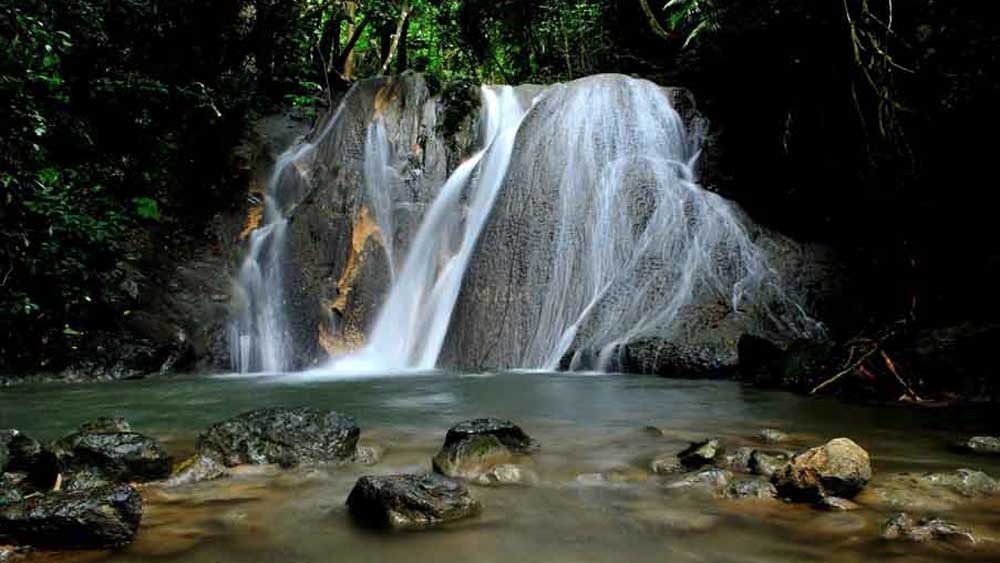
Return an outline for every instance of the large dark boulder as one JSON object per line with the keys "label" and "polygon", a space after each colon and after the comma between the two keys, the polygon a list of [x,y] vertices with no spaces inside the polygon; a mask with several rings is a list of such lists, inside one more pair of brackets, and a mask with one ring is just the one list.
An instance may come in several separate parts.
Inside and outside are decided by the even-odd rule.
{"label": "large dark boulder", "polygon": [[361,523],[377,527],[401,529],[420,528],[473,516],[481,510],[481,504],[472,497],[468,489],[460,482],[433,474],[419,475],[366,476],[359,479],[346,501],[350,511]]}
{"label": "large dark boulder", "polygon": [[56,483],[59,473],[59,468],[55,455],[38,441],[16,430],[5,430],[0,437],[0,442],[6,442],[2,448],[5,459],[0,471],[9,473],[16,485],[25,491],[46,491],[51,489]]}
{"label": "large dark boulder", "polygon": [[352,459],[355,454],[360,430],[353,418],[331,411],[322,411],[312,408],[302,407],[298,408],[270,408],[247,412],[226,421],[215,424],[199,436],[197,446],[198,454],[213,458],[228,467],[247,464],[264,464],[275,463],[285,466],[313,463],[340,462]]}
{"label": "large dark boulder", "polygon": [[433,457],[432,464],[435,471],[451,477],[459,477],[469,479],[477,479],[485,475],[498,466],[509,464],[522,456],[530,454],[537,446],[532,439],[518,426],[508,421],[489,418],[464,421],[450,429],[441,450]]}
{"label": "large dark boulder", "polygon": [[780,494],[793,500],[816,501],[825,496],[830,495],[849,499],[854,497],[866,486],[872,475],[869,453],[848,438],[837,438],[823,445],[797,455],[788,462],[781,471],[774,475],[773,480]]}
{"label": "large dark boulder", "polygon": [[130,425],[123,419],[102,418],[82,425],[78,432],[65,437],[53,444],[52,449],[66,478],[66,488],[70,490],[82,489],[102,484],[122,482],[138,482],[156,480],[169,476],[174,460],[156,439],[132,431]]}
{"label": "large dark boulder", "polygon": [[130,485],[115,485],[74,492],[52,493],[38,496],[0,508],[0,543],[9,542],[17,544],[51,548],[110,548],[121,547],[133,541],[142,516],[142,501],[138,492]]}

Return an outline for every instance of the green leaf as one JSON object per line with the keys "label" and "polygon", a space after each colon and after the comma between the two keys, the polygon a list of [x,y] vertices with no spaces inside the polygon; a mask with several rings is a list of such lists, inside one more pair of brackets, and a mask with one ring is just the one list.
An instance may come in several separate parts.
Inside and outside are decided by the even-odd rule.
{"label": "green leaf", "polygon": [[161,217],[157,201],[148,197],[138,197],[133,199],[136,214],[143,219],[159,221]]}

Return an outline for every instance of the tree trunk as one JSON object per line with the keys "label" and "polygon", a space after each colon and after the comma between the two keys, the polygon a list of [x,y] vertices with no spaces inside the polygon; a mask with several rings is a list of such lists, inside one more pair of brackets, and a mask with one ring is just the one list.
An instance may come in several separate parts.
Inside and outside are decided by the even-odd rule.
{"label": "tree trunk", "polygon": [[400,44],[402,35],[408,24],[412,9],[408,3],[404,3],[401,7],[401,11],[397,26],[390,45],[387,52],[385,53],[383,63],[380,74],[385,74],[389,70],[391,63]]}
{"label": "tree trunk", "polygon": [[409,66],[408,39],[409,30],[411,23],[411,19],[407,18],[403,26],[401,34],[399,38],[399,44],[397,58],[397,72],[401,73],[407,70]]}

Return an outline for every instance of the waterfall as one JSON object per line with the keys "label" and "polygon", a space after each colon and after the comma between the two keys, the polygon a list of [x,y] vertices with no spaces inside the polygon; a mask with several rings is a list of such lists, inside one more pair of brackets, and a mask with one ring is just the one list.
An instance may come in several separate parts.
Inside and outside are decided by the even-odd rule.
{"label": "waterfall", "polygon": [[342,373],[387,371],[402,369],[434,369],[443,343],[468,263],[505,177],[518,129],[525,113],[512,87],[484,88],[481,94],[482,100],[481,133],[484,140],[484,148],[460,165],[443,186],[425,216],[411,244],[403,265],[380,312],[366,346],[356,354],[334,360],[320,371]]}
{"label": "waterfall", "polygon": [[[327,136],[339,119],[344,107],[342,102],[313,141],[294,145],[279,157],[267,184],[260,226],[250,233],[249,249],[239,269],[235,292],[240,306],[228,329],[231,368],[238,373],[264,372],[279,373],[293,369],[292,338],[286,316],[286,290],[284,280],[288,225],[291,212],[309,190],[308,173],[314,159],[316,146]],[[351,94],[345,95],[345,103]]]}
{"label": "waterfall", "polygon": [[394,247],[393,188],[397,178],[392,162],[391,148],[387,138],[386,128],[383,116],[376,116],[368,128],[366,135],[364,165],[364,179],[366,195],[372,207],[372,212],[379,227],[380,236],[390,269],[390,275],[394,280],[396,273],[396,260]]}

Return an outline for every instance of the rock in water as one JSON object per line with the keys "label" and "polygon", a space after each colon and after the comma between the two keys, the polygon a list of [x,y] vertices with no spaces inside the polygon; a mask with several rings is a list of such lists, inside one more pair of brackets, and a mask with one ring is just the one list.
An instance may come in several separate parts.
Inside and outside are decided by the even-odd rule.
{"label": "rock in water", "polygon": [[709,491],[714,494],[722,494],[733,480],[733,473],[727,470],[714,468],[701,471],[684,476],[677,480],[665,486],[671,489],[693,489]]}
{"label": "rock in water", "polygon": [[23,489],[30,491],[48,491],[54,486],[59,474],[59,468],[55,455],[38,441],[23,434],[16,430],[7,430],[0,434],[0,441],[7,440],[2,453],[7,457],[1,471],[17,474],[16,484]]}
{"label": "rock in water", "polygon": [[6,475],[0,472],[0,508],[8,505],[18,503],[23,499],[18,488],[8,479]]}
{"label": "rock in water", "polygon": [[519,427],[508,421],[489,418],[485,418],[462,422],[449,430],[441,450],[434,456],[432,463],[435,471],[450,477],[459,477],[469,479],[477,479],[485,475],[498,466],[508,464],[520,457],[531,453],[537,447],[532,439]]}
{"label": "rock in water", "polygon": [[285,408],[273,408],[251,411],[214,425],[199,436],[197,448],[199,454],[216,459],[227,467],[245,464],[263,464],[276,463],[286,467],[306,463],[317,463],[349,461],[355,454],[360,431],[353,418],[331,411],[323,412],[316,409],[303,407],[291,409]]}
{"label": "rock in water", "polygon": [[816,501],[828,494],[849,499],[854,497],[866,486],[872,475],[869,455],[866,451],[848,438],[837,438],[822,446],[816,447],[796,456],[789,462],[774,477],[774,482],[780,494],[795,500]]}
{"label": "rock in water", "polygon": [[924,518],[917,521],[905,513],[900,513],[891,517],[885,525],[882,534],[883,538],[893,540],[900,539],[918,542],[925,542],[933,540],[961,543],[976,543],[978,540],[972,531],[961,527],[951,522],[936,518]]}
{"label": "rock in water", "polygon": [[101,418],[81,426],[78,432],[61,439],[53,445],[53,450],[66,479],[66,488],[71,491],[114,482],[138,482],[155,480],[168,477],[174,460],[157,440],[132,431],[130,425],[123,419]]}
{"label": "rock in water", "polygon": [[1000,494],[1000,483],[983,472],[969,469],[961,469],[951,472],[929,473],[898,473],[885,476],[874,483],[865,492],[865,505],[879,505],[898,510],[923,511],[944,511],[953,509],[973,499]]}
{"label": "rock in water", "polygon": [[674,452],[659,455],[652,460],[650,464],[650,470],[654,473],[660,475],[667,475],[681,473],[687,471]]}
{"label": "rock in water", "polygon": [[971,453],[996,455],[1000,455],[1000,437],[992,436],[975,436],[961,442],[956,446],[959,450]]}
{"label": "rock in water", "polygon": [[727,452],[718,459],[719,465],[727,468],[735,472],[742,473],[752,473],[750,466],[751,460],[755,451],[752,447],[740,447],[730,452]]}
{"label": "rock in water", "polygon": [[793,456],[790,452],[778,451],[754,450],[750,458],[748,466],[751,473],[764,476],[770,478],[779,473]]}
{"label": "rock in water", "polygon": [[718,456],[721,456],[724,451],[718,439],[711,439],[705,441],[692,443],[688,448],[677,454],[677,456],[682,464],[689,469],[697,469],[706,465],[714,464]]}
{"label": "rock in water", "polygon": [[137,491],[130,485],[117,485],[67,493],[52,493],[35,497],[0,509],[0,542],[5,542],[51,548],[113,548],[125,546],[133,541],[142,516],[142,500]]}
{"label": "rock in water", "polygon": [[750,499],[773,499],[777,497],[777,490],[768,480],[760,478],[753,478],[751,479],[741,479],[731,482],[725,489],[724,493],[726,497],[739,500]]}
{"label": "rock in water", "polygon": [[766,428],[759,431],[757,435],[757,438],[764,443],[771,444],[782,442],[788,439],[788,435],[780,430],[770,428]]}
{"label": "rock in water", "polygon": [[418,475],[364,476],[358,480],[347,500],[350,512],[362,523],[378,527],[399,529],[420,528],[473,516],[481,510],[481,504],[472,497],[468,489],[460,482],[433,474]]}

